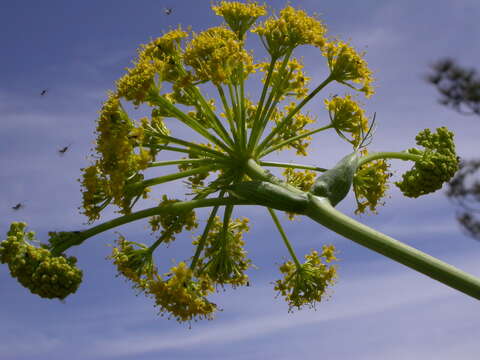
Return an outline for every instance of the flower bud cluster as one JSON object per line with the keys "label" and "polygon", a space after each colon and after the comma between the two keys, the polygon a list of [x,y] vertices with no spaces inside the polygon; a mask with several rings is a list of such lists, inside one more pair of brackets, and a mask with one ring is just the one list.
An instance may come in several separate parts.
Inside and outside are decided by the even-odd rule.
{"label": "flower bud cluster", "polygon": [[35,241],[35,233],[32,231],[26,233],[25,230],[27,224],[22,222],[13,222],[7,234],[7,239],[0,243],[0,262],[8,265],[11,275],[15,278],[25,287],[29,289],[32,293],[48,299],[57,298],[62,300],[69,295],[76,292],[82,280],[83,273],[75,265],[77,261],[75,257],[53,256],[50,250],[46,246],[38,248],[28,243],[28,241]]}
{"label": "flower bud cluster", "polygon": [[299,310],[306,305],[314,309],[315,303],[321,301],[329,285],[333,284],[336,277],[336,269],[334,265],[328,266],[322,262],[328,263],[337,259],[334,254],[335,250],[333,245],[324,245],[321,254],[314,250],[309,254],[305,255],[306,262],[297,267],[295,263],[291,261],[287,261],[280,266],[281,273],[284,274],[284,279],[275,281],[275,288],[285,299],[289,305],[289,312],[295,307]]}
{"label": "flower bud cluster", "polygon": [[414,148],[408,149],[409,153],[421,156],[420,160],[416,161],[412,169],[402,175],[402,181],[395,183],[405,196],[415,198],[419,196],[437,191],[447,182],[453,177],[459,166],[459,159],[456,154],[453,139],[453,133],[449,131],[446,127],[439,127],[434,134],[428,129],[423,130],[417,135],[416,140],[417,145],[424,147],[424,151]]}

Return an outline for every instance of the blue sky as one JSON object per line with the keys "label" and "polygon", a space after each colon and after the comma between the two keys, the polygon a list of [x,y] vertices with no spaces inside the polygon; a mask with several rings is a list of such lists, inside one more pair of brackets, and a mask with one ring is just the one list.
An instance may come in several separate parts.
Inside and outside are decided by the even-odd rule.
{"label": "blue sky", "polygon": [[[138,295],[121,279],[116,277],[112,264],[104,259],[117,235],[112,231],[100,234],[68,252],[79,257],[79,265],[84,271],[84,281],[77,293],[62,302],[42,299],[32,295],[9,276],[7,266],[0,266],[0,359],[197,359],[369,359],[477,359],[480,318],[477,301],[324,229],[309,219],[282,222],[299,256],[331,242],[340,250],[339,279],[329,300],[317,305],[317,311],[305,310],[290,314],[284,300],[276,298],[271,282],[279,278],[277,266],[288,255],[265,209],[249,208],[240,209],[236,215],[251,217],[252,230],[246,235],[247,251],[259,270],[250,270],[251,287],[218,293],[212,299],[223,309],[214,320],[186,325],[157,316],[151,300]],[[201,31],[221,21],[211,13],[208,0],[72,1],[51,0],[43,2],[29,0],[4,3],[0,6],[0,37],[4,56],[0,57],[0,168],[0,233],[3,239],[11,221],[26,221],[44,242],[49,231],[82,229],[86,220],[77,210],[82,198],[77,180],[93,145],[96,116],[105,95],[133,58],[138,45],[179,24]],[[367,114],[377,113],[377,131],[371,150],[403,150],[414,145],[414,137],[420,129],[447,126],[455,132],[458,154],[466,159],[478,156],[479,119],[459,115],[437,104],[436,90],[422,80],[432,62],[447,56],[458,59],[461,66],[478,67],[480,2],[472,0],[376,1],[291,1],[292,5],[320,14],[331,35],[349,41],[360,50],[367,50],[366,58],[377,79],[377,94],[364,102]],[[480,277],[480,244],[462,234],[454,218],[454,209],[442,191],[416,200],[405,198],[393,187],[386,205],[375,215],[359,216],[361,222]],[[305,163],[329,168],[351,149],[331,134],[315,137],[315,145]],[[325,61],[315,49],[302,48],[295,55],[302,56],[313,84],[321,82],[326,73]],[[190,257],[191,234],[183,234],[160,258],[165,263]],[[152,240],[144,221],[116,229],[128,239],[147,243]],[[312,102],[309,110],[324,119],[323,98],[343,89],[331,87]],[[180,184],[164,186],[154,193],[182,197],[185,189]],[[338,208],[353,216],[354,202],[350,196]],[[249,42],[260,57],[264,56],[255,36]],[[394,161],[395,180],[407,166]],[[268,1],[275,10],[285,6],[285,1]],[[26,207],[16,212],[10,208],[21,201]],[[72,144],[65,156],[58,156],[59,149]],[[285,153],[276,159],[294,160],[293,154]],[[173,13],[167,17],[162,9],[173,6]],[[105,212],[105,220],[115,216],[112,210]],[[149,200],[143,207],[151,207],[155,200]],[[39,96],[46,87],[47,95]]]}

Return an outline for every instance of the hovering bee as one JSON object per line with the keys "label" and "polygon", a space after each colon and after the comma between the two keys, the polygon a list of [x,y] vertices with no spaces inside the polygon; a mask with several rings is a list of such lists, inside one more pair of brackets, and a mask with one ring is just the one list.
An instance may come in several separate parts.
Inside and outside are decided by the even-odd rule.
{"label": "hovering bee", "polygon": [[66,146],[61,149],[58,150],[58,151],[60,155],[64,155],[65,153],[69,148],[72,144],[70,144]]}
{"label": "hovering bee", "polygon": [[18,204],[12,207],[12,209],[16,211],[20,209],[25,207],[25,205],[21,203],[18,203]]}
{"label": "hovering bee", "polygon": [[165,12],[166,15],[170,15],[173,11],[173,8],[165,8],[164,12]]}
{"label": "hovering bee", "polygon": [[43,96],[46,94],[48,89],[45,89],[41,91],[40,95]]}

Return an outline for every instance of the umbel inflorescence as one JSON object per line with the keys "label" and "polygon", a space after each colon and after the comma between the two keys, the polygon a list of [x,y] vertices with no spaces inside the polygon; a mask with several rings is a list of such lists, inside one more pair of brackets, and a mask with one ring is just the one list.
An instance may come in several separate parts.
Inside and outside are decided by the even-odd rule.
{"label": "umbel inflorescence", "polygon": [[[83,169],[81,181],[83,197],[82,212],[91,223],[98,220],[106,206],[115,205],[122,216],[78,232],[52,233],[48,244],[35,247],[24,240],[33,238],[33,233],[24,233],[25,224],[13,223],[7,239],[0,245],[0,261],[7,264],[20,283],[42,297],[62,299],[76,290],[81,279],[81,271],[76,268],[74,260],[63,255],[66,250],[99,233],[135,220],[147,219],[158,238],[149,245],[119,237],[109,257],[121,275],[132,283],[135,290],[153,298],[161,313],[166,313],[180,321],[211,317],[218,307],[207,296],[225,286],[244,286],[249,284],[247,270],[253,265],[245,250],[243,236],[250,226],[248,219],[233,216],[239,205],[259,205],[267,209],[291,258],[279,266],[283,279],[274,282],[275,290],[284,297],[291,309],[312,306],[321,301],[336,278],[334,246],[324,244],[320,251],[314,250],[305,256],[305,263],[299,260],[275,212],[284,211],[291,217],[305,215],[342,235],[473,296],[480,286],[469,287],[473,280],[450,274],[447,266],[341,214],[334,207],[353,189],[357,205],[355,213],[374,212],[383,201],[391,174],[386,160],[390,158],[412,161],[414,165],[396,184],[406,196],[415,197],[436,191],[454,175],[458,165],[452,134],[445,128],[421,131],[417,137],[419,147],[399,152],[368,153],[367,147],[373,134],[373,124],[357,101],[355,92],[368,98],[374,93],[372,73],[362,53],[357,52],[349,43],[328,37],[326,27],[318,18],[290,5],[266,18],[267,7],[254,2],[221,2],[212,6],[213,12],[224,19],[224,24],[196,33],[178,27],[140,47],[133,65],[117,82],[101,109],[96,128],[97,137],[93,164]],[[327,131],[352,145],[352,151],[330,169],[299,164],[264,161],[268,154],[291,149],[299,156],[305,156],[316,134]],[[181,231],[198,231],[194,238],[195,251],[163,274],[155,263],[154,252],[158,247],[172,242]],[[141,210],[136,209],[139,200],[148,198],[152,188],[171,181],[188,182],[187,196],[190,200],[181,201],[164,195],[157,207]],[[303,46],[314,46],[328,71],[328,77],[316,83],[305,73],[301,58],[295,56]],[[322,90],[332,83],[344,84],[347,93],[324,99],[325,109],[316,118],[305,111],[305,106]],[[251,33],[264,45],[267,59],[256,60],[244,44]],[[201,141],[184,138],[169,129],[174,122],[179,122],[197,134]],[[149,115],[136,120],[125,111],[128,103],[148,110]],[[208,220],[201,229],[194,213],[196,208],[211,208]],[[251,96],[245,85],[259,79],[259,97]],[[174,166],[179,168],[166,175],[146,178],[146,174]],[[282,167],[284,179],[276,178],[267,167]]]}

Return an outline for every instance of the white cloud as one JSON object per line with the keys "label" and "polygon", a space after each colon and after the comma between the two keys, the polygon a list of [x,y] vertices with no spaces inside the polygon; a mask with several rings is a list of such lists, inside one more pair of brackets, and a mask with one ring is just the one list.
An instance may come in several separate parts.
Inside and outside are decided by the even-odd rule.
{"label": "white cloud", "polygon": [[[273,334],[280,331],[289,330],[301,331],[304,326],[342,320],[354,321],[358,317],[374,316],[386,311],[394,311],[404,306],[433,302],[450,301],[469,304],[470,300],[441,284],[436,283],[432,286],[432,280],[424,277],[415,272],[402,270],[385,274],[372,273],[364,276],[349,276],[341,281],[335,291],[335,299],[319,306],[318,313],[306,310],[287,315],[284,308],[274,305],[269,307],[272,310],[253,313],[245,320],[226,321],[217,325],[213,322],[196,330],[196,323],[186,337],[184,331],[170,332],[166,330],[156,334],[132,332],[120,337],[101,340],[92,345],[91,353],[103,357],[138,356],[142,354],[155,353],[175,349],[201,349],[202,346],[231,343]],[[252,299],[255,299],[255,307],[259,309],[268,309],[263,302],[268,300],[258,294],[250,294],[244,299],[236,299],[236,304],[243,304],[243,307],[251,307]],[[470,256],[466,262],[468,268],[474,269],[477,260]],[[261,288],[257,291],[266,294],[265,288]]]}

